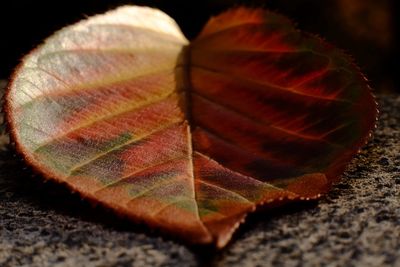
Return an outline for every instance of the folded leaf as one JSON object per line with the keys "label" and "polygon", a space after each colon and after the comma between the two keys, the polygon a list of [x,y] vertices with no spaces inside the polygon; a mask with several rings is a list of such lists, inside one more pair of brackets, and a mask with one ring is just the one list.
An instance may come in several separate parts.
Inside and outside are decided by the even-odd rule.
{"label": "folded leaf", "polygon": [[349,160],[366,141],[375,122],[376,105],[365,80],[347,56],[318,38],[299,32],[286,17],[261,9],[235,8],[211,19],[197,38],[189,44],[174,21],[161,11],[144,7],[126,6],[72,25],[56,33],[24,59],[14,76],[6,97],[7,118],[17,149],[31,165],[46,177],[65,184],[85,197],[111,208],[116,212],[192,243],[203,244],[213,243],[218,247],[224,247],[246,215],[262,205],[268,207],[288,202],[319,198],[339,178]]}

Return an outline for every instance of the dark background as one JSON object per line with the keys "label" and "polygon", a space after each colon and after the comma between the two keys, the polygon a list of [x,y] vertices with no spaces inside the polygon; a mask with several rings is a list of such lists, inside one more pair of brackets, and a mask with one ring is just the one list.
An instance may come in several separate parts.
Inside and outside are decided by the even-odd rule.
{"label": "dark background", "polygon": [[248,1],[220,0],[184,1],[164,0],[144,1],[110,0],[53,1],[49,2],[41,1],[0,1],[0,79],[6,79],[18,63],[20,58],[40,43],[45,38],[62,27],[94,14],[101,13],[123,4],[138,4],[156,7],[161,9],[173,17],[178,23],[188,38],[194,38],[209,17],[237,4],[244,3],[248,5],[265,7],[277,11],[290,17],[302,29],[320,35],[335,45],[352,55],[357,63],[369,79],[374,90],[378,92],[400,92],[400,77],[396,70],[400,70],[399,53],[395,47],[399,47],[399,28],[400,2],[395,0],[259,0]]}

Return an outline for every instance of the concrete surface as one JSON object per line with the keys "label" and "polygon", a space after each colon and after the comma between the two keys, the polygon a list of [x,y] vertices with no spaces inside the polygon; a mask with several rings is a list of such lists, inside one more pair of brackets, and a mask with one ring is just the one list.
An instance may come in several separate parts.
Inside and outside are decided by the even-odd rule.
{"label": "concrete surface", "polygon": [[94,208],[60,186],[49,183],[43,183],[40,177],[32,177],[32,173],[29,169],[23,170],[24,164],[18,161],[9,150],[0,151],[0,266],[69,266],[73,267],[108,266],[241,266],[383,266],[400,266],[400,96],[389,95],[379,97],[382,112],[379,125],[374,138],[352,162],[343,178],[343,182],[339,184],[323,199],[314,203],[293,205],[271,212],[251,216],[249,220],[226,249],[216,252],[208,248],[190,248],[178,242],[162,238],[141,226],[133,225],[100,208]]}

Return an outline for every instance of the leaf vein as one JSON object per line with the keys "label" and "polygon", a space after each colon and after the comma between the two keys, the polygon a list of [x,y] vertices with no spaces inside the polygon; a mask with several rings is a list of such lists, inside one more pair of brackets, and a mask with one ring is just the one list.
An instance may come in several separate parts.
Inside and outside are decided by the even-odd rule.
{"label": "leaf vein", "polygon": [[273,88],[277,90],[283,91],[297,95],[314,99],[317,101],[324,100],[324,101],[341,102],[351,103],[353,102],[343,99],[335,98],[323,96],[319,96],[307,93],[301,92],[298,91],[291,87],[285,87],[270,83],[266,82],[262,82],[252,79],[246,78],[230,72],[225,72],[211,68],[200,65],[190,65],[194,68],[198,68],[201,69],[205,71],[212,72],[219,74],[219,75],[228,77],[231,79],[242,81],[242,82],[255,84],[261,86],[267,86]]}
{"label": "leaf vein", "polygon": [[136,170],[130,173],[125,175],[117,180],[105,185],[105,186],[99,189],[92,194],[95,194],[103,190],[111,187],[114,186],[119,183],[132,178],[134,176],[146,170],[159,166],[166,164],[175,160],[178,160],[185,157],[183,156],[176,156],[178,157],[173,157],[166,160],[160,161],[150,165]]}
{"label": "leaf vein", "polygon": [[230,194],[235,196],[240,199],[244,200],[246,202],[254,204],[255,203],[242,195],[236,192],[226,188],[224,188],[218,185],[208,182],[207,182],[203,180],[197,180],[198,182],[203,184],[207,186],[209,186],[215,188],[220,191],[228,192]]}
{"label": "leaf vein", "polygon": [[141,136],[138,138],[134,138],[129,140],[121,145],[115,146],[104,152],[99,154],[92,158],[78,165],[71,168],[69,177],[70,176],[75,172],[80,169],[96,160],[109,154],[112,152],[127,146],[135,142],[137,142],[146,138],[156,133],[163,131],[176,125],[181,123],[180,121],[176,122],[177,121],[172,121],[172,122],[157,129],[145,135]]}
{"label": "leaf vein", "polygon": [[172,96],[176,92],[171,92],[166,95],[158,98],[156,100],[144,103],[142,103],[139,105],[135,105],[127,109],[116,111],[118,112],[112,112],[112,113],[105,116],[100,117],[94,120],[81,125],[61,134],[61,135],[54,137],[47,142],[41,145],[37,148],[36,148],[34,152],[36,152],[40,149],[51,144],[56,141],[60,139],[64,138],[73,133],[79,130],[90,126],[97,123],[102,122],[106,120],[111,119],[117,116],[147,107],[152,105],[163,101]]}
{"label": "leaf vein", "polygon": [[318,137],[307,135],[301,135],[289,130],[282,127],[278,127],[271,124],[267,124],[260,122],[249,116],[236,110],[229,106],[215,101],[203,95],[196,91],[193,91],[192,93],[221,108],[229,112],[235,113],[250,122],[255,125],[266,129],[271,128],[292,136],[299,138],[318,142],[316,141],[324,142],[333,146],[341,146],[338,144],[332,143],[326,140],[318,138]]}

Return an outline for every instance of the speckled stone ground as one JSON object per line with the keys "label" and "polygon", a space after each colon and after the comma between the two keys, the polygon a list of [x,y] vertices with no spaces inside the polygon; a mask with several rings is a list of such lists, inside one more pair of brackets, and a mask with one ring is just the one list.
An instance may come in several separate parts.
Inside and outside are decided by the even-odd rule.
{"label": "speckled stone ground", "polygon": [[342,181],[324,199],[314,203],[293,205],[271,212],[251,216],[248,222],[225,250],[217,252],[204,248],[190,248],[177,242],[159,237],[142,226],[137,226],[117,218],[110,213],[99,208],[93,208],[77,196],[70,194],[60,186],[49,183],[42,183],[40,177],[31,177],[31,171],[23,169],[23,164],[13,157],[11,151],[0,151],[0,266],[136,266],[140,267],[151,266],[360,266],[400,266],[400,96],[391,95],[379,97],[382,112],[379,125],[374,138],[352,162]]}

